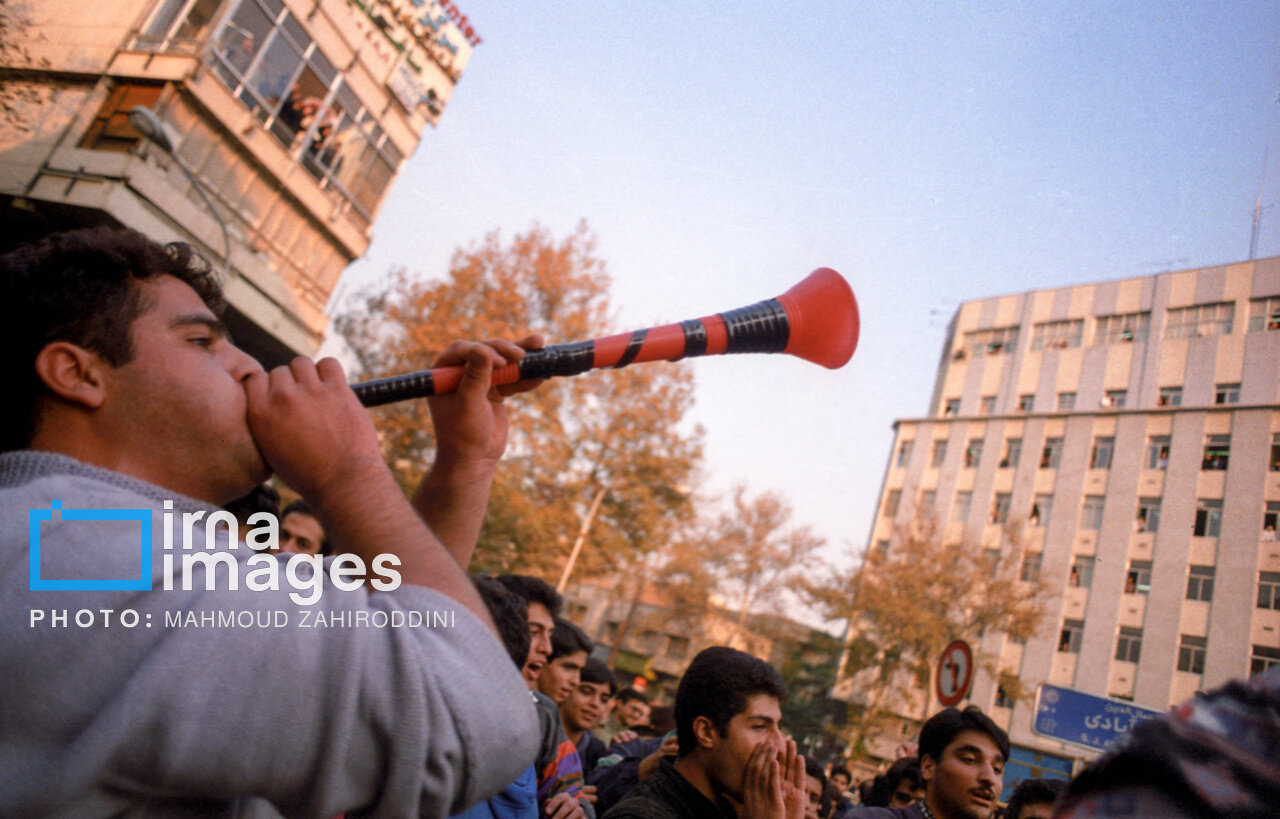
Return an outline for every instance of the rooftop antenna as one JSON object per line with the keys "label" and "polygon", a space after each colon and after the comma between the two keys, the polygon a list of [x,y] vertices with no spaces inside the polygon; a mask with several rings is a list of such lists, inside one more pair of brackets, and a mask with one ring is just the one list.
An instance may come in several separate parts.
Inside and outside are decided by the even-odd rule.
{"label": "rooftop antenna", "polygon": [[1261,198],[1265,181],[1265,175],[1269,149],[1269,144],[1264,150],[1264,161],[1258,194],[1255,200],[1248,260],[1254,260],[1256,256],[1257,246],[1260,228],[1261,213],[1263,209],[1261,205]]}

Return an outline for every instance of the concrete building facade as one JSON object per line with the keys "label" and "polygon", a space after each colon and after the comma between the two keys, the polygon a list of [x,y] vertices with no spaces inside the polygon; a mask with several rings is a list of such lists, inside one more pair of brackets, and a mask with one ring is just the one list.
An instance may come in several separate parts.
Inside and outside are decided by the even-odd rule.
{"label": "concrete building facade", "polygon": [[[1162,710],[1196,693],[1280,664],[1280,546],[1274,536],[1280,517],[1280,257],[971,301],[960,306],[951,323],[927,417],[899,420],[872,535],[872,546],[892,554],[898,527],[919,516],[936,515],[947,537],[1006,552],[1023,578],[1043,578],[1054,591],[1039,633],[1023,645],[989,632],[975,649],[1032,690],[1043,682]],[[1097,753],[1040,736],[1031,729],[1033,703],[1006,699],[997,678],[979,673],[968,699],[1008,728],[1014,743],[1045,754],[1088,759]],[[1004,534],[1011,523],[1023,532],[1015,545]],[[846,681],[842,695],[855,698]]]}
{"label": "concrete building facade", "polygon": [[[23,51],[4,51],[9,64],[0,66],[14,113],[0,121],[0,251],[56,230],[103,223],[130,226],[159,241],[187,241],[224,272],[224,286],[231,308],[228,322],[239,343],[269,365],[316,351],[327,323],[324,310],[341,270],[367,250],[373,220],[389,186],[429,125],[436,123],[480,36],[451,0],[209,0],[35,0],[6,8]],[[165,122],[178,160],[141,136],[127,115],[137,105],[149,107]],[[209,202],[180,166],[184,163],[201,184]]]}

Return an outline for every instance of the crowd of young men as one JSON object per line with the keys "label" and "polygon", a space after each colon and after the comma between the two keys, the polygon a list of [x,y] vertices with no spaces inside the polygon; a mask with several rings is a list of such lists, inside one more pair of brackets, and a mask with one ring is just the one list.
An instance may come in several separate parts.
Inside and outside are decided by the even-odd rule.
{"label": "crowd of young men", "polygon": [[[219,285],[184,245],[161,246],[132,231],[96,229],[56,235],[0,259],[0,329],[10,394],[0,414],[0,816],[440,816],[578,819],[898,817],[928,819],[988,819],[997,809],[1009,747],[1007,734],[976,708],[944,710],[922,726],[917,758],[892,767],[884,783],[884,807],[851,804],[849,772],[804,760],[781,726],[787,686],[767,662],[724,646],[700,651],[678,683],[670,731],[653,731],[662,712],[634,689],[621,690],[581,629],[561,617],[562,598],[542,580],[523,576],[475,577],[466,575],[508,429],[502,398],[538,386],[534,381],[495,388],[492,369],[518,360],[542,340],[455,342],[435,364],[465,367],[458,391],[429,402],[438,443],[435,462],[409,500],[382,460],[377,434],[336,361],[298,359],[269,373],[233,344],[222,321]],[[272,472],[301,496],[263,543],[232,535],[231,526],[275,505],[261,484]],[[422,612],[448,612],[447,627],[375,627]],[[1280,702],[1280,668],[1246,702]],[[394,579],[344,563],[395,567]],[[317,594],[303,602],[291,585],[313,583]],[[1028,817],[1037,795],[1028,792],[1015,809]],[[306,628],[317,619],[344,627]]]}

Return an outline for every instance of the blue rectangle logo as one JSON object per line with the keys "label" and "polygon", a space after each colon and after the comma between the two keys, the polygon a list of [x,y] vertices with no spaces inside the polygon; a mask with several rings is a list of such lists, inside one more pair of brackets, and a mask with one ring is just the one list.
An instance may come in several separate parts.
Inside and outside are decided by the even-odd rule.
{"label": "blue rectangle logo", "polygon": [[[108,590],[153,590],[152,569],[153,542],[152,531],[153,512],[149,509],[63,509],[61,501],[53,500],[50,509],[29,509],[30,543],[30,590],[68,590],[85,591]],[[46,579],[41,576],[41,522],[55,520],[55,513],[64,521],[137,521],[140,525],[140,572],[138,578],[112,579]]]}

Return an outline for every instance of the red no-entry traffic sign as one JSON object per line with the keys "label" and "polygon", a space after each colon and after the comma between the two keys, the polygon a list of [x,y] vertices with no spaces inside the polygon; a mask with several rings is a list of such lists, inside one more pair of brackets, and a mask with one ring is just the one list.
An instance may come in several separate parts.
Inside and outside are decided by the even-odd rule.
{"label": "red no-entry traffic sign", "polygon": [[955,640],[944,650],[938,663],[935,675],[935,692],[941,705],[945,707],[955,706],[966,697],[974,675],[973,653],[969,645],[964,640]]}

